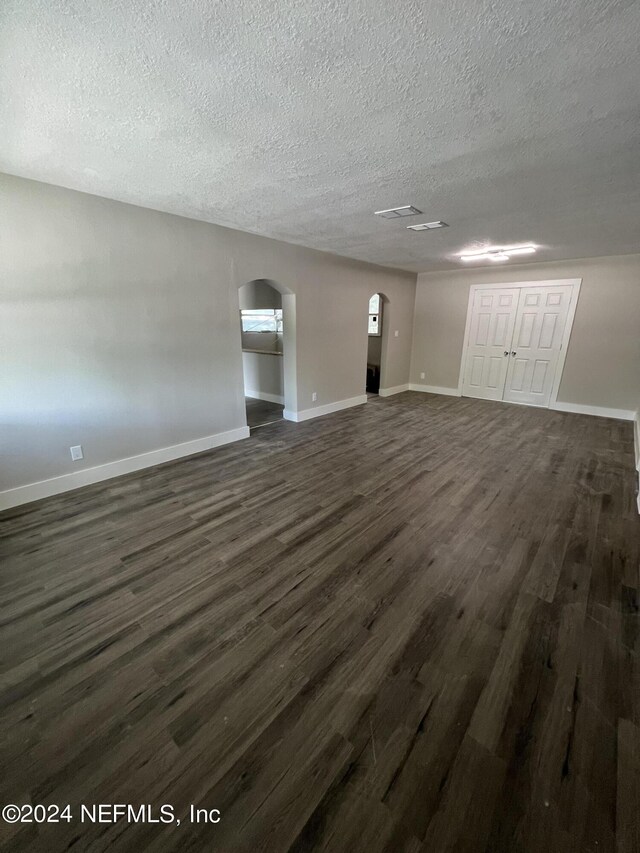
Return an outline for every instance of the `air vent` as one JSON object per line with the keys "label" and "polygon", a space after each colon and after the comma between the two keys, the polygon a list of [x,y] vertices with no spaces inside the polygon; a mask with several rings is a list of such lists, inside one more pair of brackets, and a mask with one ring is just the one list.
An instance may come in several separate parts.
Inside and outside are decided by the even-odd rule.
{"label": "air vent", "polygon": [[380,211],[376,211],[374,215],[387,219],[392,219],[420,214],[422,211],[410,205],[406,205],[395,208]]}
{"label": "air vent", "polygon": [[408,230],[418,231],[433,230],[448,227],[448,224],[442,221],[436,221],[432,222],[407,226]]}

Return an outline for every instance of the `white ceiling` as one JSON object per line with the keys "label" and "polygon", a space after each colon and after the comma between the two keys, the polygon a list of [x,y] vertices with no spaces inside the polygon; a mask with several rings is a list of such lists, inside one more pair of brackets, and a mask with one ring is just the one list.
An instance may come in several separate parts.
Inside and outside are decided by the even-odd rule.
{"label": "white ceiling", "polygon": [[[146,0],[4,0],[0,9],[0,170],[374,262],[415,270],[457,267],[456,252],[488,243],[536,242],[542,248],[532,261],[640,252],[640,2],[636,0],[227,0]],[[414,203],[425,216],[393,221],[372,217],[373,210]],[[442,232],[407,232],[407,224],[436,219],[450,223]]]}

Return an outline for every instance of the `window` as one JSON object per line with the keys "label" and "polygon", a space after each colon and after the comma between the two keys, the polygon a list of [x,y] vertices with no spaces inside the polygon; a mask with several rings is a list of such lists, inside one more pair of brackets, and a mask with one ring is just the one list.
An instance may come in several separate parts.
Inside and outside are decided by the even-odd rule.
{"label": "window", "polygon": [[283,314],[282,309],[243,309],[240,311],[241,317],[241,326],[243,332],[256,333],[264,332],[271,333],[282,333],[283,329]]}
{"label": "window", "polygon": [[379,294],[374,294],[370,299],[369,306],[368,329],[369,336],[381,336],[381,308],[382,310],[381,298]]}

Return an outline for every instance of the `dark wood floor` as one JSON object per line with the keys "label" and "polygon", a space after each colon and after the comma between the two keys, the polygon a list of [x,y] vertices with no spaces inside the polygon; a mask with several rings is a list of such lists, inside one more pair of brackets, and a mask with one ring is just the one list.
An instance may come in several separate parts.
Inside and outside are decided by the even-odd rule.
{"label": "dark wood floor", "polygon": [[[1,754],[0,803],[71,803],[72,823],[1,825],[3,851],[352,851],[410,853],[452,851],[638,853],[640,818],[639,520],[635,510],[632,433],[629,423],[479,401],[407,393],[306,423],[278,422],[243,442],[6,513],[1,520],[4,531],[0,620]],[[182,824],[80,824],[79,803],[172,804]],[[189,804],[221,811],[218,826],[188,824]]]}
{"label": "dark wood floor", "polygon": [[276,421],[282,419],[283,415],[283,405],[261,400],[255,398],[245,397],[245,402],[247,425],[251,428],[262,426]]}

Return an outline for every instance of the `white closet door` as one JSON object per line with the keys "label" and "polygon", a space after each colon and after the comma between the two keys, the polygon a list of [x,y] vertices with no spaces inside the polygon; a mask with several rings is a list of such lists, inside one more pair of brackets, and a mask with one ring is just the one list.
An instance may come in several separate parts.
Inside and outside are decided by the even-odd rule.
{"label": "white closet door", "polygon": [[517,310],[519,289],[491,288],[476,291],[472,309],[472,316],[466,358],[463,385],[463,395],[485,399],[502,400],[507,370],[511,359],[509,355]]}
{"label": "white closet door", "polygon": [[546,407],[549,403],[572,294],[572,286],[566,285],[555,287],[529,287],[521,289],[508,367],[503,400]]}

